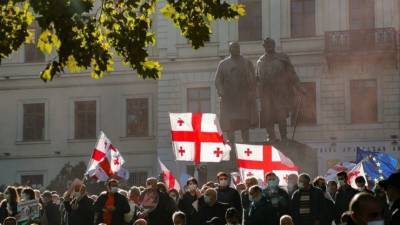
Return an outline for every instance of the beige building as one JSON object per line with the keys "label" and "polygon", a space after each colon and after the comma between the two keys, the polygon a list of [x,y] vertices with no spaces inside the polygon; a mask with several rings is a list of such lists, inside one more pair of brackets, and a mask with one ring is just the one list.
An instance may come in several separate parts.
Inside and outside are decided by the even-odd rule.
{"label": "beige building", "polygon": [[[193,173],[193,166],[188,163],[175,163],[171,150],[168,112],[204,111],[218,113],[219,109],[214,83],[214,75],[218,61],[228,55],[228,41],[240,41],[242,54],[255,62],[263,52],[261,40],[268,36],[277,40],[278,50],[289,54],[304,87],[308,93],[304,100],[302,114],[295,135],[295,140],[309,145],[318,152],[318,173],[323,174],[330,165],[338,161],[355,160],[355,148],[360,147],[372,150],[381,150],[400,158],[399,130],[400,120],[400,93],[399,56],[400,2],[395,0],[248,0],[242,2],[247,5],[247,15],[238,21],[225,22],[221,20],[213,25],[213,35],[207,46],[195,51],[173,26],[158,13],[154,25],[158,42],[151,52],[153,57],[158,58],[165,68],[161,80],[141,80],[128,68],[117,63],[116,71],[101,80],[92,80],[87,73],[61,75],[49,83],[44,83],[37,77],[46,59],[31,45],[26,45],[3,62],[0,68],[0,172],[0,184],[28,182],[47,185],[67,162],[88,161],[99,131],[103,130],[121,151],[131,172],[131,183],[141,184],[147,175],[155,175],[158,170],[157,155],[174,171]],[[212,179],[221,166],[217,164],[202,165],[200,172],[200,180]],[[251,131],[251,141],[259,142],[264,140],[265,130],[256,129]],[[293,133],[293,124],[290,120],[289,135]],[[160,1],[160,9],[165,1]]]}

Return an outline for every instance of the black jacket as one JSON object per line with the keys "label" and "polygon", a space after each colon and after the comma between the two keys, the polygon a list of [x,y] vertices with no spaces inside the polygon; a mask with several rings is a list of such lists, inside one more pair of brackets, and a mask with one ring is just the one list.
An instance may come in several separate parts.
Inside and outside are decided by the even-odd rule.
{"label": "black jacket", "polygon": [[8,213],[7,206],[7,201],[5,198],[0,204],[0,224],[3,223],[3,220],[8,217],[17,215],[17,203],[11,204],[11,209],[13,213],[11,214]]}
{"label": "black jacket", "polygon": [[199,218],[198,211],[194,208],[192,204],[198,199],[196,195],[191,195],[190,192],[186,192],[180,200],[178,204],[178,209],[185,213],[186,217],[186,224],[189,225],[199,225]]}
{"label": "black jacket", "polygon": [[[128,201],[126,197],[118,193],[114,193],[114,203],[115,211],[112,212],[112,221],[110,225],[119,225],[123,224],[124,219],[123,218],[124,214],[129,212],[130,211],[130,207]],[[94,220],[96,225],[103,222],[103,209],[105,205],[107,198],[108,193],[102,193],[98,198],[94,205],[95,220],[94,218]]]}
{"label": "black jacket", "polygon": [[217,187],[217,201],[222,202],[220,203],[225,203],[237,209],[239,213],[239,215],[242,215],[242,210],[241,199],[238,191],[237,190],[230,187],[223,188],[219,187],[218,189]]}
{"label": "black jacket", "polygon": [[70,201],[64,201],[64,205],[67,216],[68,225],[81,225],[85,224],[90,225],[94,223],[93,201],[86,196],[88,195],[84,195],[79,201],[78,204],[78,208],[74,209],[71,206],[71,205]]}
{"label": "black jacket", "polygon": [[248,190],[246,190],[242,192],[240,196],[241,196],[241,201],[243,209],[242,217],[244,220],[247,214],[248,214],[251,203],[251,201],[249,199],[249,194]]}
{"label": "black jacket", "polygon": [[271,203],[264,195],[259,202],[252,202],[248,210],[248,214],[245,215],[244,224],[245,225],[275,225],[279,224],[276,210],[272,205]]}
{"label": "black jacket", "polygon": [[61,215],[59,210],[59,206],[51,202],[47,204],[46,204],[43,209],[46,212],[44,212],[47,217],[48,224],[51,225],[60,225],[61,223]]}
{"label": "black jacket", "polygon": [[390,225],[399,225],[400,223],[400,199],[397,199],[393,204],[390,209],[391,218],[390,219]]}
{"label": "black jacket", "polygon": [[154,210],[150,212],[147,218],[148,225],[173,225],[172,217],[173,213],[177,210],[176,205],[173,199],[169,197],[168,193],[160,192],[158,190],[159,196],[159,201],[157,206]]}
{"label": "black jacket", "polygon": [[335,220],[336,224],[339,224],[340,223],[342,214],[349,209],[349,204],[354,195],[358,193],[358,191],[350,186],[351,185],[346,185],[345,188],[341,187],[340,187],[335,195],[335,210],[336,208]]}
{"label": "black jacket", "polygon": [[[323,213],[324,202],[325,198],[324,199],[323,193],[321,189],[310,186],[310,197],[311,207],[310,205],[311,210],[310,212],[311,216],[311,220],[315,222],[316,221],[321,221]],[[300,199],[302,190],[298,189],[293,194],[291,202],[291,214],[296,225],[309,225],[307,224],[303,224],[301,220],[300,213]]]}
{"label": "black jacket", "polygon": [[267,188],[263,190],[263,194],[271,203],[276,210],[278,218],[279,218],[284,215],[289,214],[290,210],[290,199],[288,194],[286,190],[283,189],[278,187],[278,188],[274,194],[271,194],[271,192],[269,188],[267,186]]}
{"label": "black jacket", "polygon": [[199,219],[200,225],[205,225],[207,220],[208,221],[214,217],[218,217],[219,218],[226,223],[225,219],[225,215],[226,211],[229,207],[229,205],[225,203],[222,203],[217,201],[212,207],[206,204],[202,204],[199,209]]}

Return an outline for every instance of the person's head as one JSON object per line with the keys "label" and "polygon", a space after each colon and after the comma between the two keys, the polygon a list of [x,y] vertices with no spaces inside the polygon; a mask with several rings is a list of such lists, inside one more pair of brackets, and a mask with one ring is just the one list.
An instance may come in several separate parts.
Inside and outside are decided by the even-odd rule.
{"label": "person's head", "polygon": [[8,202],[18,202],[19,200],[16,188],[13,186],[8,186],[5,191],[4,193],[5,197],[5,200],[6,198]]}
{"label": "person's head", "polygon": [[256,178],[254,177],[249,177],[245,179],[245,182],[246,190],[250,190],[248,189],[253,186],[258,184],[258,182]]}
{"label": "person's head", "polygon": [[110,193],[117,193],[119,189],[118,188],[118,181],[115,179],[110,179],[109,181],[108,179],[107,186],[107,192]]}
{"label": "person's head", "polygon": [[239,216],[239,212],[233,207],[229,208],[228,208],[225,214],[225,220],[226,218],[227,225],[233,225],[240,224]]}
{"label": "person's head", "polygon": [[216,203],[217,199],[217,191],[213,188],[209,188],[205,191],[204,196],[204,201],[207,205],[212,206]]}
{"label": "person's head", "polygon": [[340,171],[342,172],[337,173],[337,176],[338,182],[341,187],[346,186],[348,177],[347,178],[347,173],[344,171]]}
{"label": "person's head", "polygon": [[236,190],[240,193],[245,190],[246,190],[246,187],[244,183],[240,183],[236,185]]}
{"label": "person's head", "polygon": [[279,179],[277,175],[275,173],[271,172],[265,175],[265,180],[267,184],[267,187],[270,188],[274,189],[279,187]]}
{"label": "person's head", "polygon": [[240,46],[238,42],[230,42],[229,44],[229,48],[230,54],[232,57],[236,57],[240,56]]}
{"label": "person's head", "polygon": [[288,180],[287,182],[288,186],[288,190],[294,190],[296,187],[298,183],[298,175],[296,174],[291,174],[289,175],[288,176]]}
{"label": "person's head", "polygon": [[167,193],[167,188],[165,184],[166,183],[161,182],[157,182],[157,188],[160,192]]}
{"label": "person's head", "polygon": [[249,200],[253,202],[259,202],[261,200],[262,196],[262,190],[260,186],[256,185],[252,186],[249,190]]}
{"label": "person's head", "polygon": [[216,188],[216,186],[214,182],[210,181],[208,181],[205,185],[206,187],[211,188]]}
{"label": "person's head", "polygon": [[179,194],[177,190],[175,189],[170,189],[172,190],[168,191],[169,196],[174,200],[174,202],[178,203],[179,198]]}
{"label": "person's head", "polygon": [[135,225],[147,225],[147,221],[144,219],[138,219],[132,224]]}
{"label": "person's head", "polygon": [[197,190],[198,186],[198,181],[193,177],[192,177],[188,179],[186,183],[187,187],[190,192],[195,192]]}
{"label": "person's head", "polygon": [[15,217],[8,217],[4,219],[3,224],[6,225],[17,225],[17,222]]}
{"label": "person's head", "polygon": [[385,180],[381,181],[378,183],[380,187],[382,187],[386,194],[389,201],[392,202],[397,201],[395,200],[400,199],[400,171],[397,172],[392,174]]}
{"label": "person's head", "polygon": [[134,186],[132,186],[129,191],[129,200],[137,204],[139,204],[140,194],[140,189],[138,187]]}
{"label": "person's head", "polygon": [[343,212],[340,219],[342,224],[345,224],[349,223],[349,222],[351,219],[352,212],[350,211],[347,211]]}
{"label": "person's head", "polygon": [[46,204],[52,203],[52,195],[50,191],[44,191],[42,195],[42,200],[43,204],[48,205]]}
{"label": "person's head", "polygon": [[294,223],[292,217],[288,215],[283,215],[282,217],[281,215],[280,222],[279,224],[282,225],[294,225]]}
{"label": "person's head", "polygon": [[219,172],[217,175],[217,179],[220,187],[224,188],[229,186],[229,177],[227,173],[223,172]]}
{"label": "person's head", "polygon": [[357,176],[355,180],[356,185],[359,191],[363,191],[366,187],[366,181],[364,177],[365,176]]}
{"label": "person's head", "polygon": [[41,194],[40,190],[36,189],[34,189],[35,197],[36,200],[39,200],[41,198]]}
{"label": "person's head", "polygon": [[328,180],[327,187],[327,191],[333,196],[337,191],[337,182],[333,180],[329,181]]}
{"label": "person's head", "polygon": [[157,179],[154,177],[149,177],[148,179],[147,177],[146,184],[146,188],[151,189],[157,189]]}
{"label": "person's head", "polygon": [[316,188],[317,187],[321,189],[325,192],[326,190],[326,183],[325,178],[321,177],[323,176],[318,176],[313,180],[313,184]]}
{"label": "person's head", "polygon": [[275,42],[272,38],[268,37],[264,39],[263,44],[264,49],[266,53],[271,54],[269,53],[274,53],[275,51]]}
{"label": "person's head", "polygon": [[300,190],[308,190],[310,187],[310,177],[307,173],[303,173],[299,175],[299,181],[298,185]]}
{"label": "person's head", "polygon": [[172,220],[174,225],[186,225],[186,217],[185,213],[182,212],[182,211],[179,211],[175,212],[172,216]]}
{"label": "person's head", "polygon": [[52,202],[57,205],[61,204],[60,203],[60,198],[58,194],[52,194]]}
{"label": "person's head", "polygon": [[382,221],[383,223],[382,216],[382,209],[381,205],[377,199],[372,195],[368,193],[363,192],[355,195],[351,201],[349,206],[352,214],[351,215],[352,220],[358,225],[368,225],[369,222],[376,221]]}
{"label": "person's head", "polygon": [[35,193],[33,189],[29,187],[25,187],[27,188],[24,188],[21,194],[21,199],[24,201],[34,200],[35,198]]}

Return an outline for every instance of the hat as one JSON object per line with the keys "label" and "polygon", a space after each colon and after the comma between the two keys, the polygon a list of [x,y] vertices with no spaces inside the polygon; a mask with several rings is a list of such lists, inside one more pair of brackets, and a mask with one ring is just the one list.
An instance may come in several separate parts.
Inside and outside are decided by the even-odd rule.
{"label": "hat", "polygon": [[398,171],[388,176],[390,177],[386,179],[379,182],[378,184],[385,189],[390,185],[400,189],[400,171]]}
{"label": "hat", "polygon": [[218,217],[214,217],[210,219],[211,220],[206,221],[206,225],[207,224],[223,225],[224,223],[224,221]]}

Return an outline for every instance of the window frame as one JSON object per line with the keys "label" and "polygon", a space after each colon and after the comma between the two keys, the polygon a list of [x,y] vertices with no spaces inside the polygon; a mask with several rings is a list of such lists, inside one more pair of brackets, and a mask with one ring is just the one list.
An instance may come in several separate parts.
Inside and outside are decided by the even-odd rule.
{"label": "window frame", "polygon": [[[17,111],[18,112],[17,119],[17,132],[16,143],[45,143],[49,142],[49,100],[47,99],[40,98],[36,98],[34,99],[26,99],[18,100]],[[39,103],[44,104],[44,124],[43,139],[39,140],[24,140],[23,136],[24,122],[24,105],[27,104],[41,104]]]}
{"label": "window frame", "polygon": [[[290,38],[294,39],[303,38],[307,38],[316,37],[317,35],[317,28],[318,30],[317,23],[317,2],[319,1],[315,0],[290,0],[289,5],[289,18],[290,16],[289,23],[289,28]],[[306,34],[302,33],[301,35],[296,34],[296,36],[293,31],[293,19],[294,21],[293,10],[292,5],[293,1],[314,1],[314,27],[313,34]],[[304,20],[305,16],[304,11],[304,3],[301,4],[303,4],[302,17],[302,22],[305,23]],[[305,27],[303,23],[301,27]]]}
{"label": "window frame", "polygon": [[[240,42],[258,42],[263,40],[263,9],[262,4],[263,6],[262,0],[238,0],[238,3],[246,5],[247,8],[246,2],[259,2],[260,5],[259,6],[260,13],[259,24],[260,27],[259,28],[260,36],[257,38],[259,39],[251,40],[244,40],[240,39],[241,34],[240,19],[237,22],[237,40]],[[245,17],[247,16],[246,14]]]}
{"label": "window frame", "polygon": [[[154,135],[154,128],[153,117],[154,119],[153,110],[153,95],[149,93],[150,94],[135,94],[123,95],[121,99],[122,103],[122,107],[121,116],[122,120],[121,133],[121,137],[126,138],[139,139],[153,137]],[[148,135],[146,136],[129,136],[127,132],[128,125],[127,124],[127,100],[130,99],[139,99],[141,98],[146,98],[148,101]]]}
{"label": "window frame", "polygon": [[[100,110],[101,112],[100,103],[100,97],[72,97],[71,99],[70,97],[69,123],[69,140],[85,141],[86,140],[96,140],[99,134],[100,130],[100,124],[101,126],[100,119]],[[80,139],[75,137],[75,102],[79,102],[77,101],[95,101],[96,103],[96,133],[95,137],[87,139]]]}

